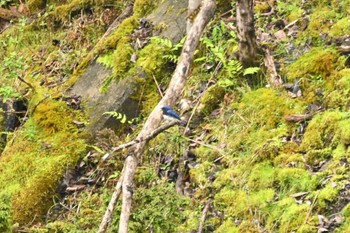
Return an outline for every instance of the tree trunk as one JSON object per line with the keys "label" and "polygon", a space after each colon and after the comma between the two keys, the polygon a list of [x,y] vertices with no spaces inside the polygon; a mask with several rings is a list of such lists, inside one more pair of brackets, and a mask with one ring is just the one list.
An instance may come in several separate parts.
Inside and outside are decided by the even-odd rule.
{"label": "tree trunk", "polygon": [[239,58],[241,62],[244,67],[256,66],[259,64],[258,59],[258,51],[255,32],[254,25],[254,13],[253,6],[254,0],[236,0],[236,13],[238,34],[239,44]]}

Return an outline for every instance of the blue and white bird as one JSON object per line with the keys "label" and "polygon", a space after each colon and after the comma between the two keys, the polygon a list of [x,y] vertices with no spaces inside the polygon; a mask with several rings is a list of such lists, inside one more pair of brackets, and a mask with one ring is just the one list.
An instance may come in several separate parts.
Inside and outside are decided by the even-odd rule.
{"label": "blue and white bird", "polygon": [[186,122],[182,120],[181,119],[179,115],[172,109],[168,106],[164,106],[161,108],[163,113],[163,118],[166,120],[172,121],[176,121],[180,123],[180,124],[184,126],[185,124],[186,126]]}

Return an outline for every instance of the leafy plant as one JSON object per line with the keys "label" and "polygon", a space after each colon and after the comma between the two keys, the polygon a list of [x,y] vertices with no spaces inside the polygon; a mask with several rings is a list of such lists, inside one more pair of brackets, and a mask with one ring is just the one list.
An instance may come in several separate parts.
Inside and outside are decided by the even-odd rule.
{"label": "leafy plant", "polygon": [[257,74],[260,70],[260,68],[258,67],[249,67],[245,69],[243,73],[244,76],[249,75]]}
{"label": "leafy plant", "polygon": [[123,113],[116,112],[114,111],[109,111],[111,112],[107,112],[103,113],[103,115],[107,115],[111,116],[120,121],[120,123],[124,124],[126,123],[131,124],[135,122],[136,120],[136,118],[130,119],[132,120],[127,120],[127,116]]}
{"label": "leafy plant", "polygon": [[9,99],[14,98],[18,98],[22,95],[16,91],[13,87],[9,86],[5,85],[7,86],[0,87],[0,95],[2,98],[2,102],[4,103]]}
{"label": "leafy plant", "polygon": [[12,0],[0,0],[0,7],[2,7],[6,6],[10,3],[11,3]]}
{"label": "leafy plant", "polygon": [[179,58],[179,53],[181,50],[183,46],[186,39],[186,37],[183,37],[180,42],[174,45],[171,40],[167,38],[165,38],[157,37],[157,36],[152,38],[153,41],[158,43],[158,44],[163,46],[169,49],[169,54],[167,54],[163,55],[163,58],[174,63],[177,63]]}

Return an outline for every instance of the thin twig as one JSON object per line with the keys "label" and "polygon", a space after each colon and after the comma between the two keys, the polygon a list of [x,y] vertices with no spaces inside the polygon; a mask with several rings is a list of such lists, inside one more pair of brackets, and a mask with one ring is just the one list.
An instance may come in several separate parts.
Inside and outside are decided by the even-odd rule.
{"label": "thin twig", "polygon": [[200,223],[199,224],[198,230],[197,233],[202,233],[205,220],[208,212],[211,205],[211,201],[208,201],[203,209]]}
{"label": "thin twig", "polygon": [[207,144],[197,140],[191,139],[187,137],[184,138],[187,139],[187,140],[198,144],[209,148],[214,150],[218,151],[221,155],[226,156],[226,154],[227,153],[223,152],[223,150],[218,147]]}
{"label": "thin twig", "polygon": [[311,213],[313,208],[314,207],[319,194],[319,191],[318,191],[314,198],[313,202],[312,203],[308,212],[304,221],[304,224],[306,224]]}
{"label": "thin twig", "polygon": [[123,173],[125,166],[124,167],[121,173],[121,176],[118,181],[115,187],[113,194],[106,210],[103,218],[99,227],[98,233],[101,233],[106,232],[108,226],[112,219],[112,215],[114,211],[116,204],[117,200],[118,200],[122,190],[123,178]]}
{"label": "thin twig", "polygon": [[160,95],[161,95],[162,99],[164,96],[158,83],[154,75],[152,73],[152,76],[154,80]]}
{"label": "thin twig", "polygon": [[35,90],[34,86],[19,76],[18,75],[18,79],[22,82],[29,86],[34,92]]}

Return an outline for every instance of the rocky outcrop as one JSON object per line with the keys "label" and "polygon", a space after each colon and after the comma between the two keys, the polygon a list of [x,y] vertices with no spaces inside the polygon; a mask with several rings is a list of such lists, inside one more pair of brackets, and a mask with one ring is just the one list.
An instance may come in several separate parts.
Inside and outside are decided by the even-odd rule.
{"label": "rocky outcrop", "polygon": [[[86,105],[90,120],[88,128],[92,133],[103,128],[110,128],[115,129],[118,125],[118,121],[111,117],[103,114],[108,111],[113,111],[125,114],[129,119],[136,117],[138,114],[138,102],[129,97],[137,91],[137,85],[133,77],[129,77],[113,81],[106,92],[102,93],[99,91],[103,81],[112,75],[112,69],[106,67],[96,62],[95,59],[89,66],[85,72],[74,85],[69,95],[74,95],[81,96]],[[186,14],[187,2],[185,1],[168,0],[164,2],[148,16],[145,19],[157,28],[162,28],[154,34],[168,38],[175,43],[179,42],[185,34],[186,28]]]}

